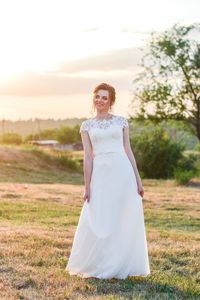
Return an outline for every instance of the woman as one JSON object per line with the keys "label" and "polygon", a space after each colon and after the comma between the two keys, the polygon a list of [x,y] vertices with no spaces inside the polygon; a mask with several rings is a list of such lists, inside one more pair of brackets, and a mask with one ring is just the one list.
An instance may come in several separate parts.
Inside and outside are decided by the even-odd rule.
{"label": "woman", "polygon": [[103,82],[94,89],[93,104],[96,109],[96,116],[82,122],[80,130],[84,151],[84,179],[85,183],[84,202],[80,215],[79,222],[75,234],[70,256],[66,268],[70,275],[76,275],[85,278],[91,277],[102,278],[115,278],[124,279],[129,276],[147,276],[150,272],[148,252],[144,220],[142,198],[144,194],[141,180],[130,145],[129,136],[129,127],[127,118],[109,113],[109,111],[115,103],[115,88]]}

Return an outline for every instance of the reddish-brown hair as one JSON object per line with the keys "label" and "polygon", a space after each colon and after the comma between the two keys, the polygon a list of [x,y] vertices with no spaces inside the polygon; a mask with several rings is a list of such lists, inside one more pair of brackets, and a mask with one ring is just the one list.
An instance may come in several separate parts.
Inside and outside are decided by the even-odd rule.
{"label": "reddish-brown hair", "polygon": [[110,100],[110,105],[112,106],[115,102],[116,95],[115,88],[110,85],[106,83],[102,83],[97,86],[95,88],[93,92],[94,96],[99,90],[104,90],[108,91]]}

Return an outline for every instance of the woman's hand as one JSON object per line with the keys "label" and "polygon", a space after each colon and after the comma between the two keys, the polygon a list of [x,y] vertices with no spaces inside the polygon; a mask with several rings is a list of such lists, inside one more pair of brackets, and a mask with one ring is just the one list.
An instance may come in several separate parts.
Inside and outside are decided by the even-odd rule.
{"label": "woman's hand", "polygon": [[138,180],[137,182],[138,192],[141,196],[142,198],[144,194],[144,191],[141,180]]}
{"label": "woman's hand", "polygon": [[85,188],[85,191],[83,197],[84,201],[88,200],[86,201],[89,202],[90,200],[90,189],[89,188]]}

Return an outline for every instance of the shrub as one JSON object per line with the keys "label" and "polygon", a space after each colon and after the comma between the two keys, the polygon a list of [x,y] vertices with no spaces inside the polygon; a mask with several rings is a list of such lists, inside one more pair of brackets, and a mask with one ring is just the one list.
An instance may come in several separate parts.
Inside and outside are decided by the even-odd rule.
{"label": "shrub", "polygon": [[78,161],[75,160],[68,157],[64,155],[60,155],[58,159],[61,165],[66,167],[72,170],[77,171],[81,171],[80,164],[79,165]]}
{"label": "shrub", "polygon": [[183,155],[181,159],[178,160],[176,167],[177,168],[184,171],[184,170],[187,171],[192,171],[195,175],[197,171],[196,165],[195,164],[197,160],[197,156],[195,154],[191,153]]}
{"label": "shrub", "polygon": [[56,135],[56,140],[59,141],[60,144],[65,144],[74,143],[78,140],[79,140],[78,126],[73,127],[67,126],[62,126],[57,130]]}
{"label": "shrub", "polygon": [[184,185],[188,183],[192,178],[193,176],[193,172],[191,171],[176,169],[174,172],[174,177],[177,184]]}
{"label": "shrub", "polygon": [[199,152],[200,152],[200,142],[196,145],[195,150]]}
{"label": "shrub", "polygon": [[53,129],[47,128],[49,129],[40,130],[40,132],[38,133],[32,134],[28,134],[24,139],[24,143],[28,142],[29,141],[35,140],[52,139],[56,139],[57,128],[51,128]]}
{"label": "shrub", "polygon": [[22,139],[21,135],[20,135],[16,133],[6,133],[2,135],[0,139],[2,143],[7,144],[13,144],[18,145],[22,143]]}
{"label": "shrub", "polygon": [[132,148],[135,155],[136,160],[140,174],[143,174],[143,177],[150,178],[168,178],[173,177],[174,169],[179,159],[182,157],[182,153],[185,147],[179,143],[172,142],[169,137],[166,131],[163,128],[157,127],[154,129],[149,131],[146,129],[141,133],[135,136],[130,139]]}
{"label": "shrub", "polygon": [[177,183],[182,185],[186,184],[197,174],[198,170],[196,165],[197,157],[197,156],[191,153],[187,155],[185,155],[178,161],[176,166],[174,168],[174,177]]}

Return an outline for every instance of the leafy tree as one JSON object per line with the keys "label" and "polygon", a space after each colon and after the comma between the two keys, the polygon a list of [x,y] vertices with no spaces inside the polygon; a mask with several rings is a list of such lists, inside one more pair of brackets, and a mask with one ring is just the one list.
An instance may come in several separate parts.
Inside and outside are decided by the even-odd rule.
{"label": "leafy tree", "polygon": [[143,56],[142,63],[143,71],[138,74],[134,80],[134,98],[131,106],[136,110],[136,117],[130,117],[139,120],[148,119],[157,122],[168,119],[183,121],[192,132],[200,139],[200,44],[194,36],[200,32],[200,24],[193,24],[190,26],[180,26],[176,24],[169,30],[167,30],[160,34],[153,32],[148,45],[148,53]]}

